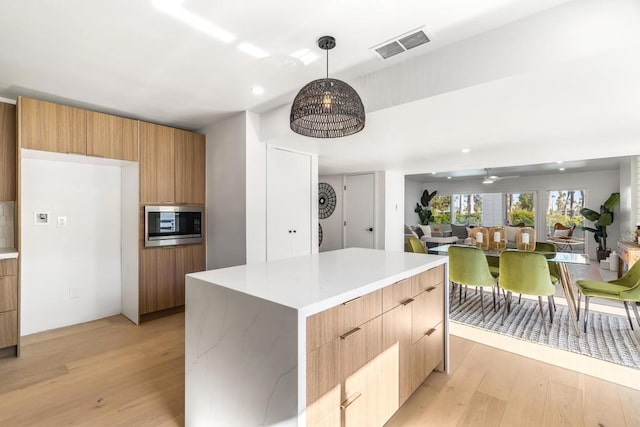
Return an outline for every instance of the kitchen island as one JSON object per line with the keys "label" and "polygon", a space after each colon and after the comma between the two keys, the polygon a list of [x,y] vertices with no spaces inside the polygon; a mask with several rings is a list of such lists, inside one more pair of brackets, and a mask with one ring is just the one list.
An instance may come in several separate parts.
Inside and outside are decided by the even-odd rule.
{"label": "kitchen island", "polygon": [[411,394],[434,368],[448,371],[448,295],[447,258],[442,256],[351,248],[312,255],[190,274],[186,278],[185,392],[185,425],[190,426],[212,425],[229,426],[382,425]]}

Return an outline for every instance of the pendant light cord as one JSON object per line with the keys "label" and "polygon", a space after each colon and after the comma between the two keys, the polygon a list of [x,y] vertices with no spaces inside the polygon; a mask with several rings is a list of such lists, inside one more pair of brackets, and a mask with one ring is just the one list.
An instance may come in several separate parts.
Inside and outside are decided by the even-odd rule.
{"label": "pendant light cord", "polygon": [[326,52],[326,77],[328,80],[328,61],[329,49],[327,49]]}

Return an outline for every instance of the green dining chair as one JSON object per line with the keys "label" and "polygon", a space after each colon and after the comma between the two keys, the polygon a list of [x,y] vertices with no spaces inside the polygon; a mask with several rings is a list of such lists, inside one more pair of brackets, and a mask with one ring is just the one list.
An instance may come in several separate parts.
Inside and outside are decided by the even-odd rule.
{"label": "green dining chair", "polygon": [[506,299],[503,310],[502,323],[503,325],[510,308],[512,293],[517,293],[538,296],[539,308],[545,334],[548,334],[548,330],[545,320],[542,297],[547,296],[548,300],[550,321],[553,322],[552,297],[555,291],[555,287],[551,280],[547,260],[544,255],[533,252],[517,251],[507,250],[500,255],[500,267],[498,279],[498,286],[507,291]]}
{"label": "green dining chair", "polygon": [[[557,249],[555,245],[551,243],[545,242],[536,242],[535,252],[541,252],[546,255],[549,254],[556,253]],[[548,263],[552,282],[555,286],[559,281],[560,275],[558,266],[556,262],[550,261]]]}
{"label": "green dining chair", "polygon": [[[485,314],[483,294],[483,287],[491,287],[493,298],[493,303],[494,311],[496,311],[496,296],[495,294],[496,280],[492,275],[490,271],[486,256],[482,250],[474,247],[458,246],[452,246],[448,248],[449,264],[449,277],[451,282],[461,286],[472,286],[480,290],[480,298],[483,323],[485,322]],[[462,304],[461,294],[460,296],[460,304]]]}
{"label": "green dining chair", "polygon": [[585,312],[583,321],[585,334],[587,330],[589,303],[590,297],[604,298],[619,301],[623,303],[631,329],[634,329],[628,305],[631,304],[638,324],[640,327],[640,317],[636,303],[640,301],[640,262],[636,262],[627,273],[619,279],[603,282],[587,280],[577,280],[576,285],[578,289],[578,302],[577,313],[579,319],[581,294],[585,295]]}
{"label": "green dining chair", "polygon": [[408,240],[409,247],[412,253],[421,253],[426,254],[425,248],[424,247],[422,243],[418,238],[414,237],[409,237]]}

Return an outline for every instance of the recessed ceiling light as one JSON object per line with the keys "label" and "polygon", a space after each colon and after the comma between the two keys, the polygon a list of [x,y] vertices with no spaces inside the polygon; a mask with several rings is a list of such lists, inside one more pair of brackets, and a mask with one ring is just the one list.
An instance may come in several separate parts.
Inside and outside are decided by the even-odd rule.
{"label": "recessed ceiling light", "polygon": [[435,175],[436,175],[436,172],[433,172],[430,174]]}
{"label": "recessed ceiling light", "polygon": [[231,33],[191,12],[190,12],[182,7],[183,0],[153,0],[152,3],[156,8],[189,26],[198,30],[224,43],[232,43],[237,37]]}
{"label": "recessed ceiling light", "polygon": [[242,42],[237,45],[238,49],[245,53],[258,59],[261,59],[270,56],[269,53],[258,47],[246,42]]}
{"label": "recessed ceiling light", "polygon": [[251,92],[255,95],[260,95],[264,94],[264,88],[260,86],[254,86],[251,88]]}
{"label": "recessed ceiling light", "polygon": [[559,168],[559,171],[565,171],[565,169],[566,168],[563,167]]}
{"label": "recessed ceiling light", "polygon": [[447,177],[448,181],[449,180],[453,178],[450,176]]}
{"label": "recessed ceiling light", "polygon": [[557,161],[557,164],[561,164],[564,162],[562,161]]}
{"label": "recessed ceiling light", "polygon": [[309,49],[305,48],[292,53],[289,56],[297,59],[304,63],[304,65],[308,65],[313,62],[320,58],[317,53],[313,52]]}
{"label": "recessed ceiling light", "polygon": [[470,149],[468,148],[465,148],[461,149],[461,152],[464,153],[469,153],[470,151]]}

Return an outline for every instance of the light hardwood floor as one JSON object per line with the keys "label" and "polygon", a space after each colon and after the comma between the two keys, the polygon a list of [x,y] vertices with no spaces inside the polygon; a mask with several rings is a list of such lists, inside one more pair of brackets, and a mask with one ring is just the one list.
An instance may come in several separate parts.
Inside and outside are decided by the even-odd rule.
{"label": "light hardwood floor", "polygon": [[[61,425],[110,426],[125,425],[146,426],[181,426],[184,422],[184,313],[151,321],[137,328],[121,315],[23,338],[22,358],[17,359],[0,359],[0,426]],[[554,426],[558,425],[613,426],[640,426],[640,392],[483,345],[451,336],[451,376],[433,373],[386,426]]]}

